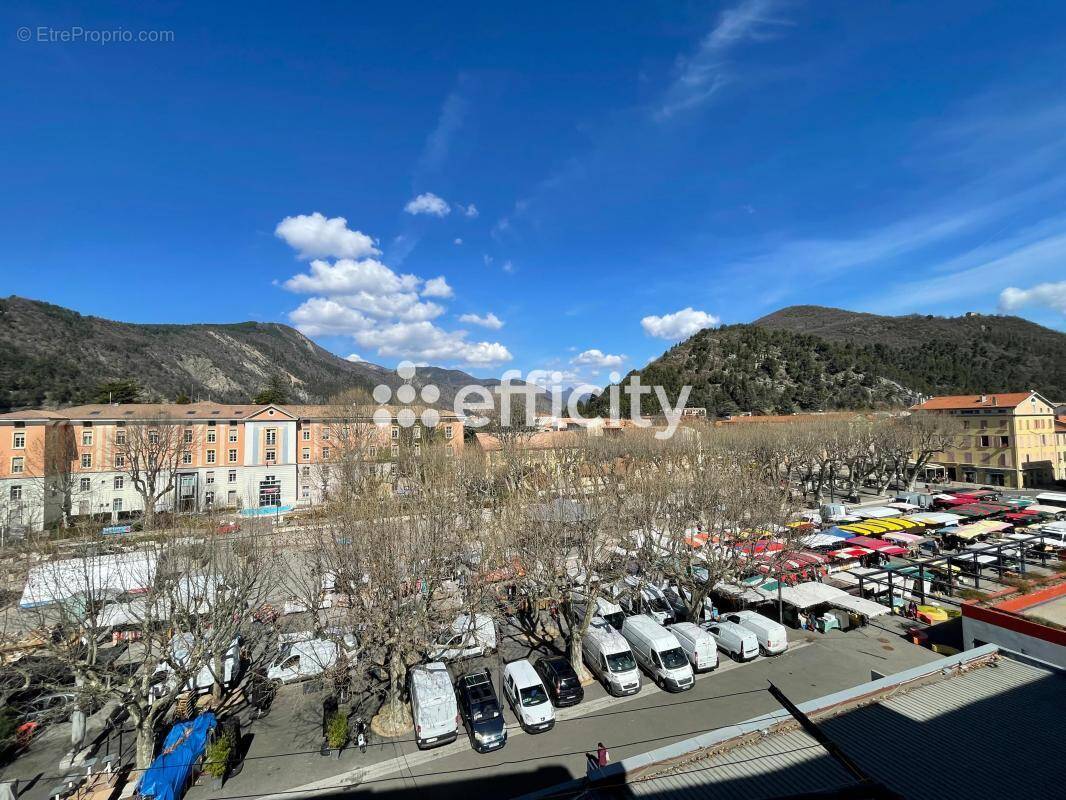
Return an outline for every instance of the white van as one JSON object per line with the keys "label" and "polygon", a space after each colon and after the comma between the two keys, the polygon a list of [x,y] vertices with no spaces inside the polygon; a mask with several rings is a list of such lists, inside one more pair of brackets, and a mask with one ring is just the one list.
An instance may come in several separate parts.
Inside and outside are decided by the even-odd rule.
{"label": "white van", "polygon": [[726,614],[725,620],[739,625],[754,634],[761,650],[766,655],[777,655],[786,651],[788,647],[787,629],[783,625],[751,610],[742,610]]}
{"label": "white van", "polygon": [[662,688],[669,691],[682,691],[691,689],[694,684],[694,677],[691,666],[678,640],[669,631],[647,615],[639,615],[626,618],[623,625],[622,634],[632,649],[637,662],[653,679]]}
{"label": "white van", "polygon": [[[624,612],[621,606],[602,597],[598,596],[594,600],[596,607],[593,615],[607,621],[615,630],[620,630],[625,616]],[[583,618],[586,608],[586,601],[583,596],[576,595],[573,602],[575,612],[579,619]]]}
{"label": "white van", "polygon": [[504,668],[504,677],[503,690],[522,728],[528,733],[537,733],[549,730],[555,725],[555,711],[542,680],[528,660],[522,659],[507,663]]}
{"label": "white van", "polygon": [[704,627],[715,639],[719,648],[736,661],[749,661],[759,656],[759,643],[755,634],[746,628],[734,622],[724,620],[708,623]]}
{"label": "white van", "polygon": [[[203,694],[211,691],[218,677],[225,688],[232,686],[240,672],[240,639],[234,638],[228,647],[222,659],[222,676],[216,676],[214,664],[205,663],[195,674],[188,678],[184,691],[199,694]],[[170,656],[173,662],[180,665],[183,671],[188,667],[196,641],[193,633],[180,633],[173,636],[169,644]],[[178,678],[174,675],[169,663],[164,660],[159,663],[155,669],[149,696],[152,701],[160,697],[176,684]]]}
{"label": "white van", "polygon": [[602,682],[609,693],[615,696],[624,696],[637,693],[641,687],[640,673],[631,649],[626,639],[605,620],[594,618],[582,639],[582,650],[583,660],[593,674]]}
{"label": "white van", "polygon": [[718,665],[717,643],[713,636],[692,622],[681,622],[671,626],[670,631],[677,639],[694,671],[701,672],[714,670]]}
{"label": "white van", "polygon": [[408,675],[408,685],[417,745],[420,750],[449,743],[458,738],[459,716],[455,695],[446,665],[441,662],[433,662],[422,666],[412,667]]}
{"label": "white van", "polygon": [[494,651],[497,646],[496,630],[492,619],[489,615],[480,613],[472,614],[463,614],[458,616],[447,631],[439,637],[429,655],[430,661],[449,661],[485,655]]}
{"label": "white van", "polygon": [[344,648],[334,640],[319,638],[305,638],[295,641],[283,641],[276,656],[267,669],[267,680],[285,684],[308,679],[319,675],[336,664],[342,651],[347,655],[355,650],[356,643],[354,637],[347,636],[343,638]]}

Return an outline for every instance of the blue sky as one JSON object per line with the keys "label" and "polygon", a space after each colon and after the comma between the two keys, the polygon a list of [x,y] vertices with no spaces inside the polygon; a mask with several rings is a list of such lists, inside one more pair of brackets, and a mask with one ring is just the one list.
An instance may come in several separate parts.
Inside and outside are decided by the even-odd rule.
{"label": "blue sky", "polygon": [[[87,313],[136,322],[291,321],[332,351],[391,365],[404,358],[491,375],[506,369],[559,369],[573,382],[639,366],[700,326],[749,321],[786,304],[815,303],[890,314],[1009,310],[1058,329],[1066,328],[1066,59],[1066,6],[1060,3],[888,3],[740,1],[722,3],[354,4],[236,3],[8,3],[0,11],[0,186],[0,291],[51,301]],[[169,43],[53,41],[77,25],[87,31],[170,31]]]}

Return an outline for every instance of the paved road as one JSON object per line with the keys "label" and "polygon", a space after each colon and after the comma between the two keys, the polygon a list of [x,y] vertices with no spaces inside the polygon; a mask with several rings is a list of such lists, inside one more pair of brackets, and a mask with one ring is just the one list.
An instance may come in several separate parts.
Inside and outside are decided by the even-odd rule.
{"label": "paved road", "polygon": [[[411,741],[374,746],[368,753],[346,752],[338,763],[313,755],[271,757],[286,740],[313,750],[320,740],[317,728],[321,696],[305,704],[305,735],[297,735],[293,719],[273,714],[253,727],[256,738],[242,773],[217,792],[201,785],[188,792],[190,800],[272,796],[280,799],[323,793],[334,787],[347,787],[340,796],[357,787],[360,794],[408,794],[431,787],[433,798],[469,798],[473,792],[492,797],[513,796],[584,773],[585,753],[604,740],[617,760],[720,726],[742,721],[778,708],[765,691],[770,679],[798,702],[870,680],[872,670],[887,674],[938,658],[931,651],[913,646],[897,636],[898,624],[890,620],[884,629],[871,626],[863,630],[816,635],[794,632],[794,649],[780,657],[739,665],[726,661],[718,671],[700,677],[693,691],[678,695],[664,694],[648,683],[638,696],[627,699],[606,698],[600,687],[590,687],[585,702],[564,714],[553,731],[531,737],[511,727],[507,746],[496,754],[478,755],[471,750],[465,738],[438,750],[419,752]],[[513,724],[513,714],[506,708],[505,717]],[[306,735],[306,723],[312,724],[311,736]]]}

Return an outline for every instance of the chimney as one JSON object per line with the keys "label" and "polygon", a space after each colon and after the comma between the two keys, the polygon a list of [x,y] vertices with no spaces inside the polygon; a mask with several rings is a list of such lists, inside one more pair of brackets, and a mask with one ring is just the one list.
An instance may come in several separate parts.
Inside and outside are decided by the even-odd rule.
{"label": "chimney", "polygon": [[994,396],[991,398],[991,402],[992,406],[997,406],[998,404],[998,398]]}
{"label": "chimney", "polygon": [[983,405],[987,403],[988,401],[988,396],[983,394],[981,395],[980,396],[979,403]]}

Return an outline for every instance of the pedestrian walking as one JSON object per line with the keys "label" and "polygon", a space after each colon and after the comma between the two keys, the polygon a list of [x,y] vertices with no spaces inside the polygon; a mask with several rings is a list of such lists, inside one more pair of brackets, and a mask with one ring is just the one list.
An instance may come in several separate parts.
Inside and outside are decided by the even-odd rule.
{"label": "pedestrian walking", "polygon": [[598,768],[604,768],[609,762],[609,752],[604,743],[599,742],[597,746],[596,759]]}

